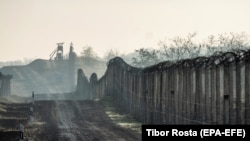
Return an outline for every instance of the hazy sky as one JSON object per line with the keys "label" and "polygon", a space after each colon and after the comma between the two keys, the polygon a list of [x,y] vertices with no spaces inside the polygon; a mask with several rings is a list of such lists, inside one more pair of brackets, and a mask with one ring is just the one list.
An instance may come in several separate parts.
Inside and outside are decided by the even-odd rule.
{"label": "hazy sky", "polygon": [[60,42],[64,42],[64,47],[65,53],[69,51],[69,44],[73,41],[75,51],[79,54],[83,46],[90,45],[100,56],[106,51],[112,48],[117,50],[121,53],[128,53],[142,47],[150,47],[157,48],[157,43],[161,40],[178,36],[186,36],[188,33],[197,32],[197,37],[203,39],[212,34],[216,35],[220,33],[231,32],[245,32],[250,35],[250,0],[0,0],[0,61],[4,61],[28,58],[39,58],[48,59],[51,52],[57,47],[56,43]]}

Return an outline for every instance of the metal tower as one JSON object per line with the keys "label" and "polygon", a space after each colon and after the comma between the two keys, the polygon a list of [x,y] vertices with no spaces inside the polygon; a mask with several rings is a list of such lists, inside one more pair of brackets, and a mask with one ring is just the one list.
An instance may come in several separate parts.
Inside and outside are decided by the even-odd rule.
{"label": "metal tower", "polygon": [[56,52],[56,54],[55,60],[63,60],[63,44],[65,43],[57,43],[57,47],[50,55],[50,60],[52,60],[52,59]]}

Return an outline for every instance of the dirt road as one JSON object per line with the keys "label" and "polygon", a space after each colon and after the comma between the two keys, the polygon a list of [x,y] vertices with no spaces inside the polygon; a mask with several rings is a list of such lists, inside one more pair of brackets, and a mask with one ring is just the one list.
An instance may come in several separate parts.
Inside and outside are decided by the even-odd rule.
{"label": "dirt road", "polygon": [[140,134],[135,132],[128,129],[123,128],[113,123],[111,119],[106,115],[103,105],[98,102],[94,101],[89,101],[83,100],[75,101],[64,100],[60,101],[37,101],[35,104],[35,114],[36,120],[44,124],[40,124],[39,128],[36,132],[30,133],[34,135],[26,135],[35,140],[47,140],[70,141],[136,141],[140,140]]}

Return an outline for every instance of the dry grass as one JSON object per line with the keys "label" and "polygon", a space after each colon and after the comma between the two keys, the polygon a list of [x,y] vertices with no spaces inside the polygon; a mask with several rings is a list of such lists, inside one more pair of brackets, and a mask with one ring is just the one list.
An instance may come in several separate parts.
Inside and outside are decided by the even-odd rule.
{"label": "dry grass", "polygon": [[105,108],[106,113],[114,123],[124,128],[126,128],[138,132],[136,133],[141,133],[141,123],[135,120],[131,115],[122,113],[119,112],[119,109],[115,108],[115,106],[113,102],[114,99],[110,97],[105,97],[105,98],[101,100]]}
{"label": "dry grass", "polygon": [[24,103],[28,102],[28,98],[27,97],[23,97],[15,95],[10,95],[8,96],[0,96],[0,103]]}
{"label": "dry grass", "polygon": [[27,103],[27,98],[13,95],[9,95],[11,96],[0,96],[0,140],[9,140],[7,141],[18,140],[19,138],[19,123],[21,123],[25,125],[25,127],[26,127],[28,119],[28,112],[27,112],[29,109],[30,103]]}
{"label": "dry grass", "polygon": [[[22,97],[14,95],[9,95],[11,96],[0,96],[0,112],[7,112],[6,108],[7,108],[6,104],[15,103],[26,103],[28,102],[28,98],[24,97]],[[0,113],[0,118],[2,117]]]}

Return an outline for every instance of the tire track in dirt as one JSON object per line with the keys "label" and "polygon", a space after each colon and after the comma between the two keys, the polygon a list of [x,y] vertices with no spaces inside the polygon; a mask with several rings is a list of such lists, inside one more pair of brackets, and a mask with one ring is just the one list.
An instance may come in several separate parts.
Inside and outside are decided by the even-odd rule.
{"label": "tire track in dirt", "polygon": [[140,140],[140,136],[132,131],[122,128],[114,124],[105,112],[104,107],[100,103],[93,101],[84,100],[78,101],[62,100],[64,101],[55,101],[56,120],[58,128],[58,139],[61,141],[83,141],[81,140],[88,141],[135,141]]}
{"label": "tire track in dirt", "polygon": [[64,101],[56,101],[55,105],[56,105],[57,116],[58,120],[57,121],[59,132],[59,139],[61,140],[65,139],[73,141],[77,141],[76,138],[75,134],[71,131],[74,131],[71,129],[78,129],[77,125],[72,122],[72,120],[75,116],[72,105],[69,104]]}
{"label": "tire track in dirt", "polygon": [[[59,100],[55,101],[51,100],[44,100],[40,101],[36,101],[34,107],[34,117],[35,121],[33,126],[25,126],[25,130],[24,135],[25,140],[34,141],[136,141],[141,140],[141,135],[129,129],[123,128],[115,124],[106,113],[104,105],[101,102],[88,100]],[[16,112],[28,110],[30,103],[28,104],[23,104],[19,105],[17,104],[3,105],[2,107],[9,111],[12,111],[12,113],[6,113],[5,116],[17,116],[21,113]],[[15,123],[12,121],[8,127],[11,127],[17,125],[19,119],[15,119]],[[7,133],[3,133],[2,137],[8,134]],[[10,140],[9,136],[8,138],[3,140]],[[10,109],[6,109],[7,106]],[[16,137],[18,137],[18,133]]]}

